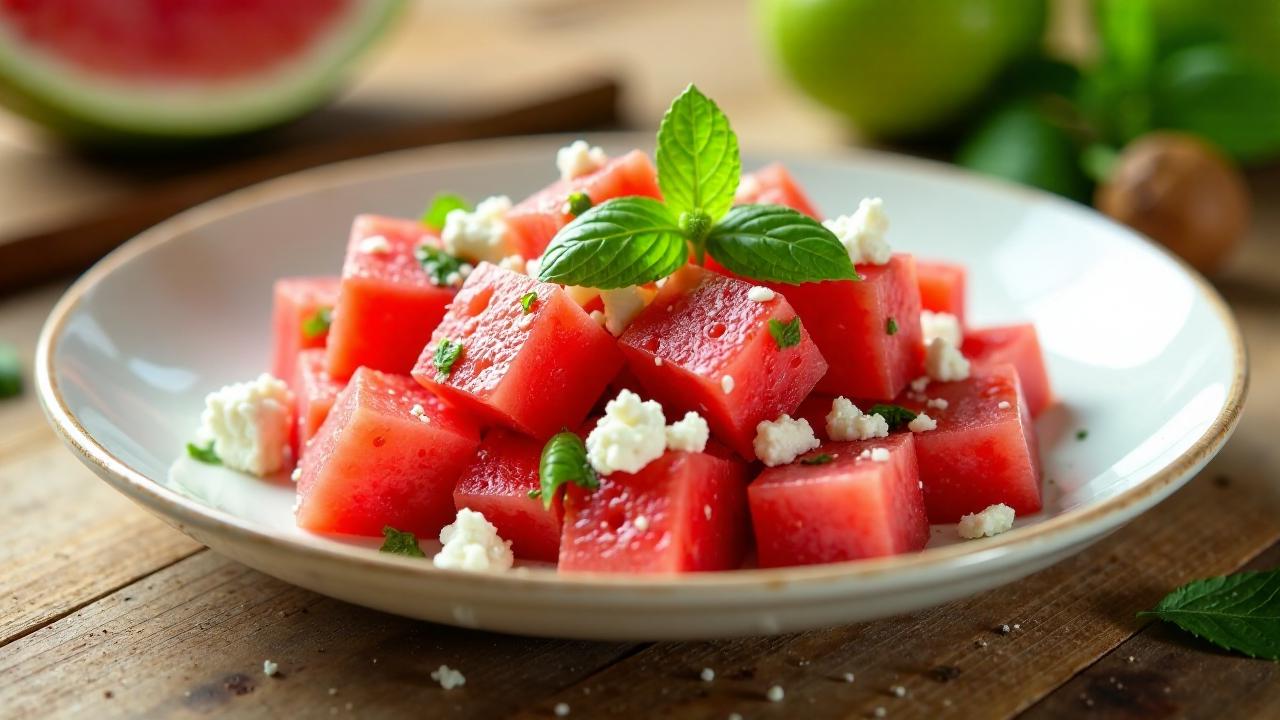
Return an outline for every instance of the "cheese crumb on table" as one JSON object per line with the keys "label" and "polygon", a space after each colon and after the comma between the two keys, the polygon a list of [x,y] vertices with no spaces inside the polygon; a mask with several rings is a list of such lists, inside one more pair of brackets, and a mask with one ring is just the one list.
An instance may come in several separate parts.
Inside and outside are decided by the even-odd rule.
{"label": "cheese crumb on table", "polygon": [[494,196],[481,201],[472,212],[457,208],[446,215],[441,237],[445,250],[451,255],[474,262],[485,261],[497,263],[510,255],[507,239],[507,225],[504,217],[513,205],[507,196]]}
{"label": "cheese crumb on table", "polygon": [[268,659],[263,661],[263,673],[267,676],[275,676],[278,672],[278,664]]}
{"label": "cheese crumb on table", "polygon": [[608,162],[608,155],[599,146],[591,146],[584,140],[579,139],[559,149],[556,154],[556,165],[562,180],[568,181],[597,171]]}
{"label": "cheese crumb on table", "polygon": [[255,380],[228,385],[206,396],[200,427],[196,439],[202,443],[212,442],[214,452],[226,467],[260,476],[264,476],[279,471],[290,457],[289,438],[292,426],[293,395],[283,381],[264,373]]}
{"label": "cheese crumb on table", "polygon": [[634,473],[662,455],[667,446],[667,430],[661,405],[654,401],[642,401],[639,395],[623,388],[606,406],[605,414],[597,423],[586,439],[588,461],[598,473],[605,475],[618,471]]}
{"label": "cheese crumb on table", "polygon": [[967,379],[970,374],[970,363],[953,344],[941,338],[936,338],[927,346],[926,357],[926,370],[930,379],[945,382],[958,381]]}
{"label": "cheese crumb on table", "polygon": [[703,668],[700,674],[701,680],[708,683],[714,681],[716,675],[714,670],[710,668]]}
{"label": "cheese crumb on table", "polygon": [[441,665],[438,669],[430,673],[431,679],[439,683],[442,688],[446,690],[450,690],[465,685],[466,680],[464,675],[460,671],[451,668],[446,665]]}
{"label": "cheese crumb on table", "polygon": [[561,702],[554,705],[554,714],[558,717],[567,717],[570,713],[570,707],[567,703]]}
{"label": "cheese crumb on table", "polygon": [[916,433],[920,433],[935,430],[937,429],[937,422],[928,415],[924,413],[920,413],[914,419],[909,422],[907,426],[909,430]]}
{"label": "cheese crumb on table", "polygon": [[667,426],[665,430],[666,444],[666,449],[689,452],[700,452],[704,451],[709,438],[709,428],[707,422],[696,412],[689,410],[682,419]]}
{"label": "cheese crumb on table", "polygon": [[826,429],[831,440],[839,442],[888,437],[890,427],[884,417],[879,414],[866,415],[848,399],[840,395],[832,401],[832,408],[826,417]]}
{"label": "cheese crumb on table", "polygon": [[974,539],[998,535],[1011,529],[1015,518],[1015,511],[1010,507],[1004,504],[994,504],[979,512],[965,515],[961,519],[956,529],[961,537],[967,539]]}
{"label": "cheese crumb on table", "polygon": [[510,541],[505,541],[500,537],[496,528],[481,513],[465,508],[459,509],[455,521],[441,529],[439,537],[443,549],[433,557],[433,564],[438,568],[481,572],[509,570],[515,564]]}
{"label": "cheese crumb on table", "polygon": [[760,421],[752,446],[758,458],[767,466],[771,467],[792,462],[800,455],[821,445],[806,419],[794,419],[784,413],[776,421]]}
{"label": "cheese crumb on table", "polygon": [[771,702],[781,702],[784,698],[785,694],[783,688],[778,685],[773,685],[766,691],[766,698]]}
{"label": "cheese crumb on table", "polygon": [[829,229],[844,246],[854,265],[867,263],[881,265],[888,263],[892,256],[892,250],[885,238],[889,224],[880,198],[863,198],[856,212],[851,215],[844,215],[823,221],[823,225]]}
{"label": "cheese crumb on table", "polygon": [[932,343],[934,339],[942,338],[956,347],[961,347],[963,340],[963,332],[958,317],[949,313],[937,313],[922,309],[920,316],[924,344],[928,345]]}
{"label": "cheese crumb on table", "polygon": [[747,296],[750,301],[759,302],[769,302],[776,298],[776,292],[767,287],[761,286],[754,286],[749,289]]}

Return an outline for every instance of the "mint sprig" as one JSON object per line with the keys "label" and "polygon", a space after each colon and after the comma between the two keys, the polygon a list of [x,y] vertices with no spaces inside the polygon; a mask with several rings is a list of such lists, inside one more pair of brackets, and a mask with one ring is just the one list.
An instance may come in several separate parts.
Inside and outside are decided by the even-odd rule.
{"label": "mint sprig", "polygon": [[305,318],[301,325],[301,330],[305,338],[309,340],[313,340],[325,334],[329,331],[332,321],[332,316],[333,308],[330,306],[320,306],[310,315]]}
{"label": "mint sprig", "polygon": [[421,223],[427,227],[437,232],[443,229],[448,214],[454,210],[460,209],[469,211],[472,209],[470,205],[462,196],[452,193],[445,192],[436,194],[421,218]]}
{"label": "mint sprig", "polygon": [[187,454],[192,458],[203,463],[213,465],[222,465],[221,459],[214,450],[214,441],[210,440],[204,445],[198,445],[194,443],[187,443],[186,448]]}
{"label": "mint sprig", "polygon": [[800,317],[796,316],[790,321],[784,322],[774,319],[769,320],[768,327],[771,335],[780,349],[785,349],[799,344],[802,338]]}
{"label": "mint sprig", "polygon": [[599,477],[587,460],[587,450],[584,442],[578,435],[566,430],[555,435],[546,443],[540,457],[539,468],[539,495],[545,508],[550,509],[560,487],[567,483],[572,483],[590,491],[599,487]]}
{"label": "mint sprig", "polygon": [[378,550],[381,552],[419,558],[426,558],[425,554],[421,549],[414,533],[400,531],[390,526],[385,526],[382,531],[385,540]]}
{"label": "mint sprig", "polygon": [[865,413],[869,415],[879,414],[886,422],[890,429],[897,429],[908,424],[917,418],[916,413],[900,405],[888,404],[875,404]]}
{"label": "mint sprig", "polygon": [[1194,581],[1175,590],[1164,598],[1152,610],[1138,613],[1139,616],[1154,616],[1177,625],[1184,630],[1226,649],[1240,652],[1252,657],[1280,660],[1280,569],[1263,572],[1248,572]]}
{"label": "mint sprig", "polygon": [[746,277],[792,284],[826,280],[859,279],[843,245],[823,224],[786,207],[767,205],[731,206],[742,171],[738,142],[725,114],[692,84],[671,104],[659,128],[656,153],[658,182],[665,201],[637,197],[615,198],[586,210],[558,232],[542,257],[539,280],[606,290],[647,283],[666,277],[688,261],[690,253],[701,264],[708,253],[731,272]]}
{"label": "mint sprig", "polygon": [[463,343],[442,337],[433,354],[433,364],[441,378],[447,377],[450,373],[454,364],[461,356],[463,349]]}
{"label": "mint sprig", "polygon": [[439,248],[423,243],[415,247],[415,257],[433,284],[442,287],[450,286],[460,274],[464,263],[456,257]]}

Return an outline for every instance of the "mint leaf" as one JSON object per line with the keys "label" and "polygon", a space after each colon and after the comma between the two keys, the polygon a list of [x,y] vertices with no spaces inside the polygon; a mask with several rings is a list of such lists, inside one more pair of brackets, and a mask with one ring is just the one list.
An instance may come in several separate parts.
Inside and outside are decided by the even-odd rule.
{"label": "mint leaf", "polygon": [[426,244],[420,244],[415,249],[415,256],[432,283],[438,286],[445,287],[452,285],[459,275],[463,262],[456,257],[439,248]]}
{"label": "mint leaf", "polygon": [[433,363],[441,377],[447,377],[450,373],[453,366],[460,356],[463,350],[463,344],[444,337],[436,347],[433,356]]}
{"label": "mint leaf", "polygon": [[917,414],[906,408],[898,405],[888,404],[876,404],[865,412],[869,415],[879,414],[884,418],[890,429],[897,429],[908,424],[917,417]]}
{"label": "mint leaf", "polygon": [[22,391],[23,382],[22,377],[22,365],[16,349],[12,346],[4,343],[0,343],[0,399],[18,396]]}
{"label": "mint leaf", "polygon": [[899,330],[899,327],[895,318],[889,317],[886,321],[886,334],[891,336],[896,335]]}
{"label": "mint leaf", "polygon": [[769,331],[780,349],[785,349],[799,344],[801,340],[801,321],[798,316],[787,322],[782,322],[775,319],[769,319]]}
{"label": "mint leaf", "polygon": [[580,436],[566,430],[554,435],[545,445],[540,458],[539,468],[540,494],[544,507],[549,509],[552,505],[559,488],[566,483],[571,482],[585,489],[593,490],[599,487],[598,475],[588,462],[586,446]]}
{"label": "mint leaf", "polygon": [[532,307],[538,299],[537,293],[533,291],[530,291],[521,296],[519,300],[519,304],[526,315],[532,311]]}
{"label": "mint leaf", "polygon": [[655,281],[670,274],[685,264],[688,257],[688,248],[675,219],[659,201],[642,197],[626,197],[613,199],[589,209],[558,232],[543,255],[539,277],[542,281],[601,289],[613,289]]}
{"label": "mint leaf", "polygon": [[314,339],[326,334],[329,330],[331,325],[333,308],[329,306],[320,306],[311,315],[304,319],[301,325],[301,330],[305,338],[310,339]]}
{"label": "mint leaf", "polygon": [[775,205],[744,205],[732,208],[722,221],[712,229],[707,239],[707,250],[721,264],[735,274],[755,279],[793,284],[826,280],[860,279],[849,259],[848,252],[831,231],[816,220],[789,208]]}
{"label": "mint leaf", "polygon": [[221,465],[222,461],[214,450],[214,443],[211,439],[204,446],[200,446],[193,443],[187,443],[186,450],[190,457],[200,462],[213,465]]}
{"label": "mint leaf", "polygon": [[821,465],[831,463],[835,457],[827,453],[818,454],[806,457],[800,459],[799,463],[806,465]]}
{"label": "mint leaf", "polygon": [[1089,433],[1087,429],[1078,429],[1075,435],[1075,439],[1078,441],[1083,441],[1087,438]]}
{"label": "mint leaf", "polygon": [[658,129],[656,156],[659,186],[671,214],[677,217],[684,212],[702,211],[714,222],[730,209],[739,180],[741,165],[737,138],[723,112],[692,84],[672,102]]}
{"label": "mint leaf", "polygon": [[460,195],[445,192],[435,195],[427,209],[421,217],[421,223],[431,229],[438,232],[444,228],[446,218],[449,212],[459,209],[468,211],[472,209],[469,203]]}
{"label": "mint leaf", "polygon": [[1240,652],[1252,657],[1280,660],[1280,569],[1264,572],[1244,572],[1222,577],[1196,580],[1177,589],[1168,595],[1151,611],[1139,612],[1139,616],[1151,615],[1172,623],[1193,634],[1223,648]]}
{"label": "mint leaf", "polygon": [[414,533],[410,532],[401,532],[390,526],[385,526],[382,531],[385,540],[378,550],[381,552],[419,558],[425,558],[426,556],[421,549]]}
{"label": "mint leaf", "polygon": [[566,214],[576,217],[585,212],[593,206],[593,202],[590,197],[584,192],[576,191],[569,194],[566,200],[563,210]]}

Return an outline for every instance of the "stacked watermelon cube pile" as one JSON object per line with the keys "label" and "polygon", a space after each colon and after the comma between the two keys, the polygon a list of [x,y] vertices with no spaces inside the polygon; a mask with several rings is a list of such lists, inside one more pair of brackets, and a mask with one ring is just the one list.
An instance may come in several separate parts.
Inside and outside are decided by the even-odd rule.
{"label": "stacked watermelon cube pile", "polygon": [[[298,525],[311,532],[379,536],[386,526],[432,538],[464,508],[481,513],[524,561],[555,563],[564,572],[677,573],[839,562],[918,551],[930,538],[930,524],[949,523],[1002,502],[1022,516],[1041,510],[1041,481],[1034,418],[1054,402],[1034,326],[969,328],[965,316],[966,272],[960,265],[895,253],[884,262],[858,264],[860,279],[798,284],[766,283],[736,276],[710,259],[690,264],[654,286],[609,294],[540,281],[526,272],[571,217],[569,202],[577,195],[597,204],[617,196],[661,197],[651,158],[635,150],[503,207],[504,232],[490,255],[445,257],[454,272],[441,274],[441,254],[459,253],[438,229],[415,220],[366,215],[355,218],[340,278],[282,278],[275,290],[273,370],[295,391]],[[656,402],[667,420],[698,416],[711,436],[662,447],[640,467],[601,473],[597,487],[572,486],[545,498],[539,467],[545,444],[565,429],[587,438],[607,402],[625,391]],[[953,317],[970,370],[965,378],[944,382],[927,378],[929,349],[921,313]],[[743,177],[735,202],[782,204],[819,219],[820,213],[785,167],[772,165]],[[851,439],[837,409],[849,401],[863,411],[884,403],[921,417]],[[761,452],[762,428],[770,424],[787,431],[813,432],[813,443],[783,459]]]}

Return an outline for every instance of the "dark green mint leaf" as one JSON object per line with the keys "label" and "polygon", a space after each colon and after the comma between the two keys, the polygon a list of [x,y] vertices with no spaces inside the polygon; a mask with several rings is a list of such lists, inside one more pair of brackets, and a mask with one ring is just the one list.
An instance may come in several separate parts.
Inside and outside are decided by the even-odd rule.
{"label": "dark green mint leaf", "polygon": [[658,130],[656,156],[659,186],[672,215],[678,217],[682,212],[703,211],[714,221],[722,217],[731,206],[739,180],[741,168],[738,141],[724,113],[694,86],[690,85],[672,104],[666,113]]}
{"label": "dark green mint leaf", "polygon": [[23,384],[22,371],[22,365],[16,349],[8,344],[0,343],[0,399],[18,396],[22,391]]}
{"label": "dark green mint leaf", "polygon": [[459,209],[469,211],[473,208],[464,198],[457,194],[444,192],[436,195],[421,218],[422,224],[437,232],[443,229],[448,212]]}
{"label": "dark green mint leaf", "polygon": [[531,312],[533,306],[538,299],[537,293],[533,291],[530,291],[521,296],[519,300],[520,305],[524,313],[527,314]]}
{"label": "dark green mint leaf", "polygon": [[580,436],[566,430],[554,435],[545,445],[541,455],[539,465],[540,495],[545,508],[550,508],[561,486],[570,482],[588,490],[593,490],[599,487],[598,475],[588,462],[586,446]]}
{"label": "dark green mint leaf", "polygon": [[379,550],[381,552],[419,558],[426,558],[419,545],[415,534],[411,532],[401,532],[390,526],[385,526],[382,531],[385,539]]}
{"label": "dark green mint leaf", "polygon": [[459,275],[463,262],[456,257],[439,248],[426,244],[420,244],[415,249],[415,256],[425,272],[433,283],[438,286],[445,287],[452,285]]}
{"label": "dark green mint leaf", "polygon": [[326,334],[329,331],[332,320],[332,314],[333,308],[329,306],[320,306],[311,315],[304,319],[301,328],[303,335],[308,339],[314,339]]}
{"label": "dark green mint leaf", "polygon": [[578,216],[585,212],[593,206],[593,202],[590,197],[585,192],[577,191],[569,194],[565,203],[564,212],[574,217]]}
{"label": "dark green mint leaf", "polygon": [[1165,597],[1154,609],[1138,614],[1156,616],[1221,647],[1255,657],[1280,660],[1280,569],[1264,572],[1245,572],[1194,581],[1177,589]]}
{"label": "dark green mint leaf", "polygon": [[831,463],[835,457],[827,453],[821,453],[805,457],[800,459],[800,463],[806,465],[821,465]]}
{"label": "dark green mint leaf", "polygon": [[202,446],[191,443],[187,443],[186,448],[188,455],[192,458],[200,462],[213,465],[221,465],[222,461],[214,450],[214,442],[211,440]]}
{"label": "dark green mint leaf", "polygon": [[447,377],[450,373],[454,364],[459,358],[463,350],[463,344],[444,337],[436,347],[433,356],[433,363],[441,377]]}
{"label": "dark green mint leaf", "polygon": [[886,333],[891,336],[896,335],[899,330],[899,327],[895,318],[889,317],[886,322]]}
{"label": "dark green mint leaf", "polygon": [[707,251],[721,264],[735,274],[755,279],[793,284],[831,280],[859,280],[845,248],[830,230],[812,218],[789,208],[775,205],[745,205],[732,208],[721,222],[712,229],[707,239]]}
{"label": "dark green mint leaf", "polygon": [[1076,433],[1075,437],[1077,441],[1081,441],[1085,440],[1088,436],[1088,429],[1079,429]]}
{"label": "dark green mint leaf", "polygon": [[688,247],[677,225],[677,221],[658,200],[640,197],[615,198],[591,208],[559,231],[542,257],[539,277],[542,281],[601,289],[613,289],[651,282],[667,276],[688,262]]}
{"label": "dark green mint leaf", "polygon": [[876,404],[865,412],[869,415],[879,414],[884,418],[890,429],[897,429],[906,425],[917,417],[916,413],[902,406],[890,404]]}
{"label": "dark green mint leaf", "polygon": [[782,322],[775,319],[769,319],[769,332],[781,350],[800,344],[801,338],[801,321],[798,316],[787,322]]}

